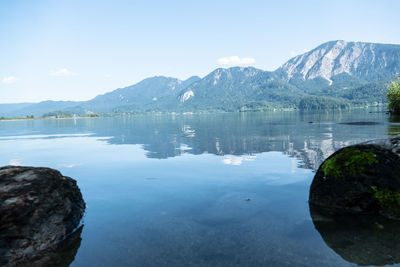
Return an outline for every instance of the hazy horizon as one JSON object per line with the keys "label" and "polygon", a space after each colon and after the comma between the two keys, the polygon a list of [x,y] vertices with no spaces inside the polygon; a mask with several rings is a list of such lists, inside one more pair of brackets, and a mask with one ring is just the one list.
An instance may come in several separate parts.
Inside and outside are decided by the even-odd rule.
{"label": "hazy horizon", "polygon": [[0,29],[7,41],[0,43],[0,53],[3,63],[0,67],[0,103],[39,102],[45,100],[62,100],[83,101],[116,89],[129,86],[151,76],[165,76],[186,79],[194,75],[202,77],[219,67],[250,66],[264,70],[274,70],[291,58],[328,41],[337,40],[400,44],[400,37],[396,33],[396,15],[400,2],[392,1],[361,1],[326,3],[311,1],[286,1],[278,3],[261,1],[240,2],[230,1],[191,3],[176,1],[166,3],[158,1],[148,3],[117,1],[56,1],[17,1],[0,3]]}

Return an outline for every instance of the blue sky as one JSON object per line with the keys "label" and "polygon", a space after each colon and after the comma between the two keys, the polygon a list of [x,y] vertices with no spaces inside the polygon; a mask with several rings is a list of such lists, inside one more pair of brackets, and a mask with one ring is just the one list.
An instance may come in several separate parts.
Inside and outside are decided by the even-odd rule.
{"label": "blue sky", "polygon": [[203,76],[218,67],[227,67],[241,64],[249,65],[266,70],[273,70],[295,55],[311,49],[327,41],[334,40],[359,41],[400,44],[399,19],[400,1],[379,0],[313,1],[223,1],[116,1],[89,1],[59,0],[55,1],[27,0],[2,0],[0,6],[0,103],[27,102],[37,102],[43,100],[87,100],[99,94],[130,85],[150,76],[161,75],[185,79],[193,75]]}

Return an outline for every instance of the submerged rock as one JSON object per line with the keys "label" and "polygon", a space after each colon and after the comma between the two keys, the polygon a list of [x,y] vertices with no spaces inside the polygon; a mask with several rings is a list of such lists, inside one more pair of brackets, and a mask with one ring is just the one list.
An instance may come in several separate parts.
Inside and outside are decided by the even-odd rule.
{"label": "submerged rock", "polygon": [[356,122],[343,122],[339,124],[354,125],[376,125],[380,124],[377,122],[363,121],[360,121]]}
{"label": "submerged rock", "polygon": [[351,146],[341,149],[332,155],[321,164],[315,176],[310,189],[309,200],[310,204],[315,205],[331,214],[346,213],[354,213],[379,214],[389,218],[400,219],[400,136],[396,136],[391,138],[383,140],[372,141]]}
{"label": "submerged rock", "polygon": [[82,225],[65,239],[55,245],[48,248],[42,251],[34,257],[26,261],[25,261],[23,265],[34,266],[40,266],[63,267],[68,267],[74,260],[81,243],[81,234],[83,229],[83,225]]}
{"label": "submerged rock", "polygon": [[369,265],[380,266],[400,263],[400,222],[384,218],[379,216],[346,214],[331,216],[325,214],[314,207],[310,205],[310,212],[314,225],[327,245],[345,260],[352,263],[363,266]]}
{"label": "submerged rock", "polygon": [[55,250],[64,241],[69,240],[72,234],[79,225],[85,209],[85,204],[75,180],[61,175],[61,173],[53,169],[28,167],[7,166],[0,168],[0,265],[4,266],[25,265],[32,261],[41,262],[41,258]]}

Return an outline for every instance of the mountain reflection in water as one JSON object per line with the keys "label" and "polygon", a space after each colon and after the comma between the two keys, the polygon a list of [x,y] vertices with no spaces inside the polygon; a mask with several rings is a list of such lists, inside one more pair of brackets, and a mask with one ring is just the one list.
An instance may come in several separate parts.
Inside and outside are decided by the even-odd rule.
{"label": "mountain reflection in water", "polygon": [[[82,244],[71,266],[186,266],[190,263],[201,266],[350,266],[344,259],[357,264],[396,262],[397,256],[383,245],[380,254],[361,262],[356,253],[357,242],[340,241],[340,236],[332,240],[332,231],[313,217],[318,232],[314,229],[307,205],[308,188],[313,175],[311,171],[299,168],[316,169],[324,159],[341,147],[368,140],[388,137],[397,122],[388,121],[388,115],[378,112],[370,113],[366,110],[353,110],[348,112],[304,113],[294,111],[282,112],[198,114],[176,115],[171,114],[47,120],[8,121],[0,123],[0,141],[3,151],[0,158],[4,164],[40,165],[56,168],[77,180],[89,208],[85,218],[85,229],[82,234]],[[354,228],[354,237],[366,237],[376,229],[371,226],[368,231],[360,234]],[[346,122],[378,122],[363,126]],[[366,249],[371,240],[367,238],[363,240]],[[385,233],[382,242],[390,239]],[[380,222],[385,229],[393,229]],[[321,239],[319,232],[327,244]]]}
{"label": "mountain reflection in water", "polygon": [[193,115],[158,115],[122,116],[119,120],[114,117],[108,118],[88,119],[46,120],[34,123],[26,123],[24,130],[35,132],[36,127],[41,129],[41,133],[45,134],[46,125],[50,133],[55,126],[60,134],[69,134],[77,132],[85,132],[93,136],[103,138],[108,144],[142,144],[148,158],[155,158],[162,159],[179,156],[185,153],[197,155],[207,153],[218,155],[252,155],[263,152],[278,151],[301,160],[301,168],[315,169],[332,153],[342,147],[374,138],[384,138],[387,133],[384,127],[388,127],[389,134],[397,129],[395,125],[384,126],[380,124],[374,125],[346,125],[337,122],[360,121],[379,121],[386,120],[387,115],[382,113],[370,113],[362,110],[358,112],[346,113],[331,112],[321,113],[280,112],[199,114]]}

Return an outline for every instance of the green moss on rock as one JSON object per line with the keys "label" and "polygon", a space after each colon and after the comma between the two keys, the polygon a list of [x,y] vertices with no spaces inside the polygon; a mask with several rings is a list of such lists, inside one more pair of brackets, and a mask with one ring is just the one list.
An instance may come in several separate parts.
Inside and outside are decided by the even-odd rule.
{"label": "green moss on rock", "polygon": [[386,212],[388,215],[398,217],[400,216],[400,190],[393,190],[386,188],[380,188],[376,186],[371,186],[374,192],[374,196],[382,210]]}
{"label": "green moss on rock", "polygon": [[375,153],[371,151],[360,151],[359,149],[351,148],[344,148],[341,152],[326,160],[322,167],[325,177],[331,177],[337,179],[342,179],[347,176],[354,177],[365,171],[365,168],[378,163]]}

